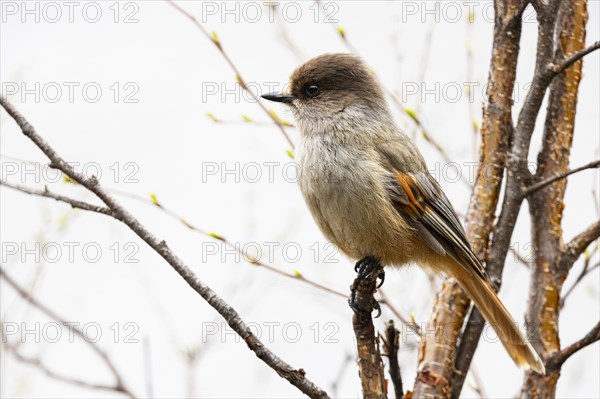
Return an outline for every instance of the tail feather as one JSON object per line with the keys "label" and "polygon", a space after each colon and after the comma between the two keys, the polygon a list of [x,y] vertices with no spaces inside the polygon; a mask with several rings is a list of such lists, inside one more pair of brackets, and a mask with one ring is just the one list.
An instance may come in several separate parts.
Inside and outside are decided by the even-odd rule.
{"label": "tail feather", "polygon": [[541,374],[545,374],[545,368],[543,362],[537,353],[521,333],[516,323],[491,286],[486,280],[475,275],[470,275],[465,269],[454,262],[451,273],[458,281],[461,286],[476,305],[485,318],[492,326],[500,338],[509,355],[518,366],[530,368]]}

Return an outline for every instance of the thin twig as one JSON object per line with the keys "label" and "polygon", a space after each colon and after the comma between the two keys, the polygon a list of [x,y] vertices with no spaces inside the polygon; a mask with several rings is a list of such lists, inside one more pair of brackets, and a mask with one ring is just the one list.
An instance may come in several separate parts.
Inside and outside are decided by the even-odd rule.
{"label": "thin twig", "polygon": [[565,305],[567,299],[572,293],[578,285],[582,282],[585,277],[596,269],[600,267],[600,262],[590,266],[590,262],[592,258],[600,248],[600,243],[597,242],[593,249],[590,251],[584,251],[585,255],[584,263],[583,267],[581,271],[569,289],[562,296],[560,300],[559,310],[562,310]]}
{"label": "thin twig", "polygon": [[223,317],[234,331],[243,338],[250,350],[281,377],[285,379],[311,398],[328,398],[327,393],[306,378],[304,370],[293,368],[268,349],[253,333],[246,325],[237,312],[194,274],[192,270],[167,246],[166,242],[160,240],[148,230],[126,209],[118,202],[103,188],[95,177],[87,178],[75,171],[71,165],[64,161],[48,143],[40,136],[29,122],[4,98],[0,96],[0,103],[9,114],[17,123],[25,136],[29,138],[49,159],[53,166],[95,194],[111,209],[113,217],[126,225],[155,251],[203,298]]}
{"label": "thin twig", "polygon": [[[422,84],[425,82],[425,78],[429,64],[432,46],[432,41],[435,28],[437,24],[433,18],[429,24],[429,28],[425,34],[424,45],[423,43],[422,49],[420,63],[418,68],[419,72],[418,82]],[[419,102],[416,107],[419,107],[423,102]]]}
{"label": "thin twig", "polygon": [[588,346],[600,340],[600,322],[598,322],[583,338],[578,341],[551,355],[547,361],[547,370],[559,370],[566,360],[567,360],[574,354]]}
{"label": "thin twig", "polygon": [[564,71],[576,62],[583,58],[583,57],[596,50],[600,49],[600,41],[596,41],[594,44],[577,52],[566,59],[559,64],[553,65],[550,70],[554,75],[558,75]]}
{"label": "thin twig", "polygon": [[[298,271],[292,273],[284,271],[272,265],[266,263],[257,258],[252,257],[247,251],[220,235],[203,229],[193,224],[181,215],[162,204],[156,197],[150,198],[114,188],[107,188],[106,191],[144,203],[156,207],[168,216],[176,220],[190,230],[206,237],[220,241],[225,245],[240,254],[245,261],[252,265],[259,266],[282,276],[303,282],[316,288],[343,298],[347,298],[346,294],[318,283],[305,277]],[[74,208],[101,213],[112,217],[111,209],[87,203],[80,201],[61,195],[50,192],[47,188],[40,190],[7,182],[0,179],[0,184],[10,188],[27,194],[50,198],[70,204]],[[400,320],[404,322],[404,320],[398,312],[390,307],[392,311]],[[36,165],[40,165],[39,163],[25,160],[19,161]]]}
{"label": "thin twig", "polygon": [[20,191],[27,194],[55,199],[57,201],[69,204],[72,208],[84,210],[98,213],[110,216],[112,216],[112,211],[108,208],[103,206],[95,205],[50,192],[47,187],[43,190],[34,189],[21,185],[10,183],[0,179],[0,185],[5,186],[14,190]]}
{"label": "thin twig", "polygon": [[567,244],[562,252],[562,255],[560,261],[560,270],[563,272],[569,271],[575,262],[585,251],[589,246],[589,245],[600,237],[600,221],[596,221],[587,228],[581,233],[576,236]]}
{"label": "thin twig", "polygon": [[249,264],[265,268],[270,271],[285,277],[300,281],[316,288],[346,299],[348,295],[305,277],[298,271],[292,273],[284,271],[277,267],[266,263],[261,260],[250,255],[247,250],[231,241],[219,234],[207,231],[190,222],[178,213],[172,210],[164,205],[156,199],[151,199],[143,196],[116,189],[110,189],[112,192],[156,207],[170,217],[178,221],[190,230],[206,237],[220,241],[227,247],[232,249],[242,257]]}
{"label": "thin twig", "polygon": [[69,323],[55,312],[42,303],[23,288],[10,276],[6,272],[2,266],[0,266],[0,277],[6,281],[22,298],[50,318],[62,325],[70,325],[71,331],[85,342],[102,360],[112,373],[115,379],[115,384],[111,386],[106,385],[89,383],[72,378],[61,376],[53,372],[46,367],[38,360],[21,356],[16,350],[12,352],[19,359],[35,366],[53,378],[79,385],[102,389],[108,389],[120,392],[130,397],[135,398],[132,392],[125,386],[123,378],[107,354],[97,345],[93,342],[87,339],[82,331]]}
{"label": "thin twig", "polygon": [[[48,377],[55,380],[85,388],[110,391],[121,393],[124,393],[115,386],[111,385],[99,384],[87,382],[82,380],[57,373],[44,364],[40,359],[26,356],[20,353],[15,345],[13,345],[6,341],[6,337],[3,337],[3,344],[6,350],[14,356],[19,362],[30,365],[44,373]],[[4,332],[2,332],[3,336]]]}
{"label": "thin twig", "polygon": [[210,35],[203,25],[192,15],[185,10],[172,0],[165,0],[178,11],[192,21],[192,22],[202,33],[206,38],[210,40],[217,48],[227,63],[231,68],[235,74],[239,84],[241,85],[243,89],[247,91],[256,103],[269,117],[276,125],[290,146],[294,149],[294,144],[285,130],[283,125],[280,120],[271,113],[264,105],[256,95],[255,93],[248,89],[247,85],[239,70],[222,46],[221,43],[215,35]]}
{"label": "thin twig", "polygon": [[[238,245],[218,234],[204,230],[193,224],[176,212],[167,207],[155,199],[151,199],[144,196],[113,188],[107,188],[106,191],[144,203],[155,207],[168,216],[178,221],[184,226],[192,231],[212,239],[223,242],[224,245],[235,250],[248,263],[252,265],[262,267],[276,274],[305,283],[315,288],[345,299],[348,297],[347,294],[324,285],[308,278],[298,271],[291,272],[287,272],[273,265],[268,264],[257,258],[252,257],[248,252]],[[56,194],[46,195],[47,191],[33,189],[28,187],[22,186],[0,181],[0,185],[5,185],[13,189],[32,195],[51,198],[64,202],[80,209],[94,211],[97,206],[86,203],[64,196]],[[416,333],[420,336],[420,328],[389,301],[384,295],[383,289],[378,292],[382,298],[379,303],[385,304],[398,319]],[[38,163],[30,161],[22,160],[24,162],[39,165]],[[98,212],[105,214],[105,212]]]}
{"label": "thin twig", "polygon": [[600,168],[600,160],[596,160],[580,167],[571,170],[543,180],[532,185],[528,187],[522,191],[522,196],[526,197],[535,192],[559,180],[561,180],[571,175],[579,172],[585,170],[595,168]]}
{"label": "thin twig", "polygon": [[[473,32],[474,18],[475,14],[473,14],[468,16],[467,21],[467,25],[465,37],[466,41],[466,81],[470,83],[473,82],[473,39],[472,41]],[[474,160],[478,154],[479,134],[479,127],[475,117],[474,105],[474,101],[470,101],[473,94],[471,85],[470,84],[466,87],[468,98],[467,105],[469,121],[473,131],[472,142],[472,155]]]}
{"label": "thin twig", "polygon": [[404,394],[403,386],[398,358],[400,332],[396,329],[392,320],[389,320],[386,326],[385,333],[385,337],[382,337],[384,344],[384,351],[383,355],[388,357],[389,363],[389,370],[390,378],[394,387],[395,397],[399,399],[403,398]]}

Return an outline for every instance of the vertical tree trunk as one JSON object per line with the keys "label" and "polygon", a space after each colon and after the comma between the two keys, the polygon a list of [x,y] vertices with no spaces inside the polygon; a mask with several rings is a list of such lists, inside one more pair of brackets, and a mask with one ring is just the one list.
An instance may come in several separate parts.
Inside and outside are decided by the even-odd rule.
{"label": "vertical tree trunk", "polygon": [[[475,253],[483,261],[486,257],[490,235],[493,227],[512,128],[512,96],[515,80],[521,30],[522,3],[517,0],[495,1],[495,16],[494,39],[487,91],[488,100],[484,106],[481,132],[482,142],[478,172],[468,211],[466,233]],[[464,320],[469,308],[469,299],[454,279],[448,277],[438,295],[427,328],[428,332],[420,342],[418,372],[414,389],[414,397],[435,397],[450,398],[452,391],[451,381],[454,375],[454,365],[457,342]],[[465,375],[460,376],[462,385]]]}
{"label": "vertical tree trunk", "polygon": [[[536,256],[535,267],[532,272],[530,296],[526,319],[531,332],[529,335],[536,350],[544,357],[560,350],[559,329],[560,292],[568,271],[561,267],[561,258],[564,248],[561,222],[564,208],[563,200],[566,187],[565,178],[532,194],[529,199],[532,222],[532,235]],[[569,158],[573,137],[579,83],[581,78],[582,61],[580,60],[554,79],[551,85],[543,138],[543,146],[538,156],[538,169],[535,179],[542,180],[567,171],[569,164]],[[557,20],[557,39],[555,43],[554,58],[559,61],[584,48],[586,32],[585,28],[588,16],[587,9],[587,0],[571,0],[564,2],[561,6]],[[546,377],[530,371],[526,374],[521,396],[525,398],[553,398],[560,373],[558,369],[548,369]]]}

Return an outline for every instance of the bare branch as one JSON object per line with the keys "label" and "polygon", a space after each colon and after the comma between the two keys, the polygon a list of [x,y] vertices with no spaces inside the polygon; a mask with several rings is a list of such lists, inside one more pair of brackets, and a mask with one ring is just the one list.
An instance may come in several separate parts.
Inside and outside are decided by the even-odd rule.
{"label": "bare branch", "polygon": [[571,170],[543,180],[532,185],[522,191],[522,196],[526,197],[534,192],[543,188],[559,180],[566,178],[566,177],[584,170],[595,168],[600,168],[600,160],[596,160],[580,167]]}
{"label": "bare branch", "polygon": [[579,257],[591,243],[600,237],[600,220],[591,225],[585,230],[570,241],[563,250],[560,265],[561,271],[568,271]]}
{"label": "bare branch", "polygon": [[559,370],[566,360],[567,360],[574,354],[588,346],[600,340],[600,322],[598,322],[583,338],[559,351],[552,354],[548,359],[546,364],[548,370]]}
{"label": "bare branch", "polygon": [[7,352],[11,353],[19,362],[27,364],[39,370],[52,379],[73,385],[91,389],[112,391],[125,394],[132,397],[132,396],[124,392],[117,386],[92,383],[57,373],[44,364],[40,359],[25,356],[18,351],[17,347],[9,343],[3,338],[3,344]]}
{"label": "bare branch", "polygon": [[164,259],[186,282],[193,289],[213,307],[227,322],[232,329],[243,338],[247,345],[262,361],[308,396],[312,398],[328,398],[327,393],[306,378],[304,370],[293,368],[282,360],[267,348],[253,333],[246,325],[237,312],[194,274],[192,270],[167,246],[166,242],[160,240],[148,230],[101,186],[95,177],[87,178],[77,172],[57,154],[55,150],[37,133],[31,124],[4,98],[0,96],[0,103],[20,127],[24,135],[31,139],[44,153],[50,160],[53,166],[98,196],[111,210],[113,217],[126,225],[140,238],[144,241]]}
{"label": "bare branch", "polygon": [[375,330],[372,319],[373,304],[375,303],[374,294],[376,290],[377,279],[382,270],[380,264],[378,268],[374,268],[368,274],[363,277],[357,277],[352,285],[352,289],[355,293],[353,305],[355,312],[353,316],[353,327],[356,338],[359,372],[362,385],[362,393],[364,398],[373,399],[383,399],[387,398],[387,389],[385,381],[383,366],[377,340],[375,336]]}
{"label": "bare branch", "polygon": [[[53,378],[79,385],[103,389],[108,389],[120,392],[130,397],[136,398],[125,385],[121,375],[114,365],[112,361],[102,349],[92,341],[88,340],[80,329],[71,325],[72,332],[82,339],[102,360],[112,373],[116,381],[113,386],[89,383],[68,377],[61,376],[53,372],[46,367],[38,360],[21,356],[16,349],[12,353],[20,360],[32,364]],[[59,316],[53,311],[32,296],[23,288],[10,276],[5,272],[4,268],[0,265],[0,277],[6,281],[22,298],[50,318],[62,325],[68,325],[67,321]]]}
{"label": "bare branch", "polygon": [[[512,133],[511,148],[508,155],[507,164],[508,175],[505,192],[505,196],[499,218],[494,228],[493,238],[486,264],[491,278],[497,289],[499,285],[510,241],[522,204],[524,186],[528,185],[532,175],[527,168],[527,162],[531,139],[535,126],[536,119],[548,88],[556,75],[549,72],[547,68],[555,58],[555,40],[556,18],[559,2],[546,3],[538,11],[538,40],[535,70],[531,87],[527,94],[524,104],[520,111],[515,129]],[[453,396],[458,396],[473,352],[477,346],[478,339],[472,337],[479,337],[484,325],[484,320],[475,308],[472,312],[463,335],[468,340],[462,340],[459,348],[455,367],[457,371],[453,380]],[[580,36],[572,33],[574,44]],[[574,85],[578,83],[578,76],[572,80]],[[568,160],[568,155],[561,155]],[[545,210],[544,215],[549,215]]]}
{"label": "bare branch", "polygon": [[112,213],[110,209],[106,207],[91,204],[64,196],[50,192],[46,186],[44,190],[39,190],[16,184],[10,183],[0,179],[0,185],[31,195],[45,197],[54,199],[57,201],[69,204],[73,208],[104,214],[112,217]]}
{"label": "bare branch", "polygon": [[[545,5],[538,18],[541,27],[548,26],[540,29],[538,43],[552,38],[552,53],[543,70],[536,65],[536,74],[534,79],[540,82],[538,94],[543,95],[549,89],[541,148],[537,155],[537,169],[535,179],[542,182],[555,176],[568,173],[578,101],[578,90],[582,75],[582,62],[560,74],[548,73],[548,66],[570,54],[578,53],[584,47],[588,14],[588,0],[576,0],[558,2],[553,0],[549,5]],[[532,270],[528,302],[525,318],[529,330],[528,339],[534,349],[544,358],[560,350],[559,328],[560,294],[566,273],[561,270],[563,239],[562,222],[567,181],[559,179],[557,183],[546,186],[545,190],[533,191],[527,197],[531,219],[531,236],[536,253],[534,266]],[[521,398],[555,397],[560,371],[547,366],[545,376],[530,370],[526,371],[521,391]],[[540,98],[532,95],[530,107],[523,107],[523,129],[519,133],[527,136],[521,141],[529,145],[532,134],[528,127],[533,127],[538,116]],[[532,179],[521,183],[522,192],[533,183]],[[551,4],[559,4],[557,9]],[[552,34],[551,38],[543,35]]]}
{"label": "bare branch", "polygon": [[[145,204],[153,206],[168,216],[179,222],[188,229],[196,233],[215,240],[222,241],[225,245],[239,253],[245,261],[252,265],[262,267],[274,273],[309,285],[324,292],[335,295],[341,298],[347,299],[347,294],[324,285],[306,277],[298,271],[294,271],[293,273],[287,272],[273,265],[268,264],[257,258],[253,258],[244,248],[236,245],[225,237],[215,233],[205,230],[190,222],[180,214],[154,199],[117,189],[112,188],[106,190],[115,194],[132,199]],[[27,187],[0,181],[0,185],[5,185],[18,191],[33,195],[50,198],[65,202],[77,208],[85,210],[94,211],[95,205],[85,203],[52,193],[49,196],[47,190],[38,190]],[[397,308],[393,305],[385,295],[383,290],[378,290],[381,297],[380,303],[386,305],[389,309],[402,323],[406,325],[418,335],[421,336],[420,327],[412,321]],[[19,161],[35,165],[39,165],[39,163],[26,160],[18,159]],[[6,156],[12,159],[17,159],[17,158]],[[103,211],[101,213],[111,216]]]}
{"label": "bare branch", "polygon": [[201,31],[203,35],[215,45],[227,63],[231,68],[235,74],[238,82],[243,89],[247,91],[256,103],[269,117],[276,125],[290,146],[294,149],[294,144],[285,130],[281,120],[272,114],[265,106],[256,95],[256,94],[249,89],[239,70],[227,53],[225,51],[216,35],[210,35],[203,25],[192,15],[185,10],[172,0],[165,0],[184,16],[191,20],[194,25]]}
{"label": "bare branch", "polygon": [[394,387],[395,397],[399,399],[403,398],[404,394],[400,368],[398,361],[399,342],[400,332],[396,329],[392,319],[386,324],[385,337],[382,337],[384,344],[384,355],[388,357],[389,361],[389,374]]}
{"label": "bare branch", "polygon": [[[419,398],[431,397],[450,398],[453,386],[451,380],[457,376],[453,366],[456,358],[456,343],[460,334],[464,319],[470,303],[469,299],[455,279],[447,278],[437,295],[434,303],[434,307],[426,328],[427,334],[423,334],[420,344],[419,353],[419,366],[412,396]],[[467,363],[466,370],[471,366]]]}
{"label": "bare branch", "polygon": [[585,56],[591,53],[596,50],[600,49],[600,41],[596,41],[594,44],[575,53],[569,57],[558,64],[552,65],[550,68],[551,73],[555,76],[563,72],[572,65],[576,62],[580,60]]}
{"label": "bare branch", "polygon": [[[303,282],[314,287],[343,298],[347,298],[346,294],[323,285],[315,281],[308,279],[298,272],[290,273],[268,264],[250,255],[247,250],[235,244],[221,235],[207,231],[195,225],[179,214],[164,205],[155,198],[153,199],[117,189],[107,189],[107,191],[153,206],[157,208],[168,216],[178,221],[184,226],[190,230],[202,235],[222,242],[227,246],[241,255],[244,260],[253,265],[262,267],[277,274]],[[0,180],[0,184],[28,194],[51,198],[70,204],[72,207],[113,216],[109,208],[97,206],[52,193],[47,190],[38,190],[27,187],[6,182]],[[395,309],[391,309],[393,313],[397,315],[400,320],[405,321],[402,317]],[[40,164],[30,161],[22,160],[20,161],[38,165]]]}

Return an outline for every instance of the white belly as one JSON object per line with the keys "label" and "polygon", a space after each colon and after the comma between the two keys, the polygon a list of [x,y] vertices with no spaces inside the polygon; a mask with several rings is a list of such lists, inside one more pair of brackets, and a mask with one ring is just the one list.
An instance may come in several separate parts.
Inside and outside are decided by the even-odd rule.
{"label": "white belly", "polygon": [[338,146],[334,149],[310,137],[304,139],[297,152],[300,169],[299,185],[307,205],[320,229],[326,237],[348,256],[357,259],[370,255],[380,258],[383,263],[405,264],[406,253],[412,253],[414,245],[414,234],[394,208],[388,196],[385,185],[390,173],[379,164],[377,156],[367,150],[350,152],[344,147]]}

